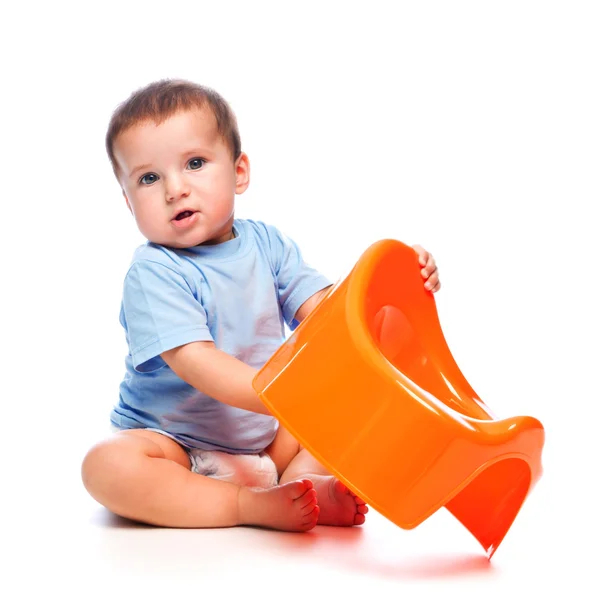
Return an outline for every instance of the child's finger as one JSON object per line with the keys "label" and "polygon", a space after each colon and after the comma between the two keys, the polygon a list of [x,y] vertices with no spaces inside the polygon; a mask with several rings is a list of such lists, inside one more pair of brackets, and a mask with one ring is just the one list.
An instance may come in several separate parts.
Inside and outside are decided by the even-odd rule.
{"label": "child's finger", "polygon": [[413,245],[413,248],[417,253],[420,266],[425,267],[427,263],[429,256],[429,254],[422,246],[418,245]]}
{"label": "child's finger", "polygon": [[434,256],[427,252],[427,260],[425,265],[421,272],[424,278],[428,278],[437,270],[437,266],[433,257]]}
{"label": "child's finger", "polygon": [[430,291],[435,292],[439,290],[441,286],[438,275],[437,270],[427,279],[425,284],[425,288]]}
{"label": "child's finger", "polygon": [[427,257],[429,253],[422,247],[424,246],[419,246],[419,244],[414,244],[413,249],[417,254],[417,256],[419,260],[419,264],[423,267],[427,264]]}

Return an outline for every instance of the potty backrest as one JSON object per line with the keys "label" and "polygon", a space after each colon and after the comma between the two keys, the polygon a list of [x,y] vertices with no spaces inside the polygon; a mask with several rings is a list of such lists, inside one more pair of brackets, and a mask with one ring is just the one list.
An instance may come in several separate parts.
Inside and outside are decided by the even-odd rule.
{"label": "potty backrest", "polygon": [[464,377],[451,354],[442,331],[433,295],[425,289],[416,252],[410,247],[396,240],[384,240],[372,246],[361,258],[351,276],[349,294],[355,310],[362,314],[357,315],[357,321],[368,330],[370,338],[385,359],[406,377],[452,409],[472,418],[491,419],[491,414]]}

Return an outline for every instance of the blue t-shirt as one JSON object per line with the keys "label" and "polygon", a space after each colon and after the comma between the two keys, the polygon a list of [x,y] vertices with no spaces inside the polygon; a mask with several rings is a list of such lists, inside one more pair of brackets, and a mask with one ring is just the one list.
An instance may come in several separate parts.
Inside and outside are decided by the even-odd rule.
{"label": "blue t-shirt", "polygon": [[120,387],[119,402],[111,412],[111,422],[119,428],[148,428],[162,430],[185,447],[240,453],[257,453],[263,451],[274,439],[278,426],[275,417],[255,413],[224,404],[202,393],[177,376],[159,355],[164,351],[195,341],[213,341],[217,348],[259,370],[285,340],[285,322],[292,330],[296,325],[293,315],[308,298],[332,282],[306,264],[297,245],[275,228],[260,222],[236,219],[234,223],[235,239],[216,245],[204,245],[183,249],[169,248],[148,242],[136,250],[124,282],[120,321],[125,330],[129,352],[126,358],[126,373]]}

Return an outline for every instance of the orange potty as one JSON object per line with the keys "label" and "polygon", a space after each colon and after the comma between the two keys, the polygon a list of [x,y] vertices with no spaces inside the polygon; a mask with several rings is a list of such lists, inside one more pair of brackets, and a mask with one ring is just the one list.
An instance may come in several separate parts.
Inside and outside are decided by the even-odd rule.
{"label": "orange potty", "polygon": [[477,539],[491,558],[509,529],[525,499],[542,472],[541,457],[545,433],[539,420],[526,416],[496,420],[465,379],[454,360],[442,333],[433,296],[424,289],[417,256],[411,247],[394,240],[381,240],[368,248],[345,279],[339,282],[275,353],[254,378],[254,386],[262,401],[299,442],[355,493],[400,528],[412,529],[444,505]]}

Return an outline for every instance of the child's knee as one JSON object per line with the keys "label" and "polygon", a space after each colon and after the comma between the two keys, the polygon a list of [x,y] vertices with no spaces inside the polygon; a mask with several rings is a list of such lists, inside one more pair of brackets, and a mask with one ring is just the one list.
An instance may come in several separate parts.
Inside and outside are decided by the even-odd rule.
{"label": "child's knee", "polygon": [[122,483],[131,478],[136,470],[141,464],[141,460],[149,455],[158,453],[151,441],[141,438],[137,439],[119,435],[102,441],[93,446],[87,453],[83,460],[81,471],[83,484],[90,494],[103,505],[106,496],[118,490]]}
{"label": "child's knee", "polygon": [[115,435],[100,442],[91,448],[84,458],[81,471],[83,483],[88,492],[100,503],[107,506],[110,499],[119,497],[121,493],[128,493],[131,485],[144,476],[145,469],[148,465],[148,458],[171,460],[189,468],[190,464],[187,454],[176,442],[158,433],[134,430],[130,430]]}
{"label": "child's knee", "polygon": [[119,445],[114,443],[113,440],[105,440],[95,445],[88,451],[83,460],[81,470],[82,480],[85,487],[94,498],[100,501],[99,495],[104,495],[114,479],[119,477],[119,472],[126,466],[127,458],[120,450]]}

